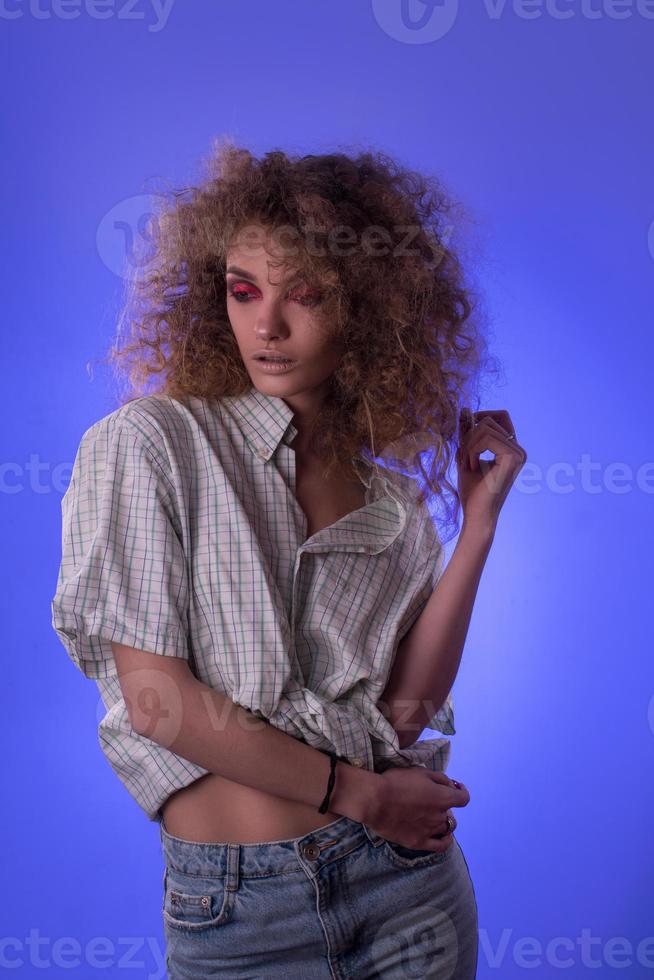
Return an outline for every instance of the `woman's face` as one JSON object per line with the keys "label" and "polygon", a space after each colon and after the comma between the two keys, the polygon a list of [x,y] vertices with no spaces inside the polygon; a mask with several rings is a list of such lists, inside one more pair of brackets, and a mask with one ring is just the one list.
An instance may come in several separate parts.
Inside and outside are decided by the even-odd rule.
{"label": "woman's face", "polygon": [[[254,386],[263,392],[285,398],[313,390],[319,392],[338,364],[341,354],[335,338],[329,336],[318,320],[321,297],[298,277],[291,267],[269,265],[269,261],[283,258],[283,251],[262,225],[247,225],[247,234],[235,239],[227,253],[226,273],[227,283],[227,312],[242,358]],[[285,370],[266,370],[266,363],[254,356],[264,349],[279,352],[293,361]]]}

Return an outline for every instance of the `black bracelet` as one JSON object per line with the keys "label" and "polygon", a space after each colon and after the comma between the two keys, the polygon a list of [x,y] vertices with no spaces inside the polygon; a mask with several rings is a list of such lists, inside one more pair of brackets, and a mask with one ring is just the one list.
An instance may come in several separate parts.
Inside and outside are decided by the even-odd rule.
{"label": "black bracelet", "polygon": [[334,752],[329,750],[328,754],[330,758],[330,769],[327,792],[318,810],[322,815],[328,811],[329,799],[335,783],[335,769],[337,761],[342,761],[350,764],[348,758],[339,756]]}

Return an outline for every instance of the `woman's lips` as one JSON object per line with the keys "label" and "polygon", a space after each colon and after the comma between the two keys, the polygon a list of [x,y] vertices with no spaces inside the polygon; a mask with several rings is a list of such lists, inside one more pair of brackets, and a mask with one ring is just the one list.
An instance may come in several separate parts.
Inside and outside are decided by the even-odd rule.
{"label": "woman's lips", "polygon": [[261,358],[254,358],[255,362],[260,369],[268,373],[283,373],[289,370],[297,364],[297,361],[293,360],[286,361],[274,360],[265,360]]}

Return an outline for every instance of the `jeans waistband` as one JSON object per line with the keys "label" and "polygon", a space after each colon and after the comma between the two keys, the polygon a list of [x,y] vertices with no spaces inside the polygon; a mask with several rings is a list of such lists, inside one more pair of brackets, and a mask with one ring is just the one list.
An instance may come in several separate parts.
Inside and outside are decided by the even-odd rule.
{"label": "jeans waistband", "polygon": [[384,838],[362,823],[341,815],[337,820],[299,837],[269,842],[248,843],[195,842],[182,839],[168,833],[162,819],[159,825],[163,857],[167,867],[186,874],[207,877],[259,876],[263,873],[281,873],[298,870],[301,864],[308,872],[343,856],[368,841],[376,847],[384,843]]}

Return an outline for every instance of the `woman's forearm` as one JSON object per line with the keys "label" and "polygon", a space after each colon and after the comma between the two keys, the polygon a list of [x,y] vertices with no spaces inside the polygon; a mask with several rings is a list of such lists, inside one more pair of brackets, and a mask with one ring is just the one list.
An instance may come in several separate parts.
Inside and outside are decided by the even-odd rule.
{"label": "woman's forearm", "polygon": [[494,536],[494,531],[466,525],[464,521],[454,552],[421,614],[399,645],[391,673],[378,705],[398,734],[400,747],[404,748],[414,743],[431,718],[444,702],[451,689],[458,671],[480,579]]}
{"label": "woman's forearm", "polygon": [[[181,673],[175,658],[133,651],[142,658],[143,667],[124,678],[131,723],[135,731],[208,771],[276,796],[318,807],[326,793],[331,763],[327,755],[279,729],[186,672]],[[362,822],[376,811],[379,774],[338,762],[335,783],[328,810]]]}

